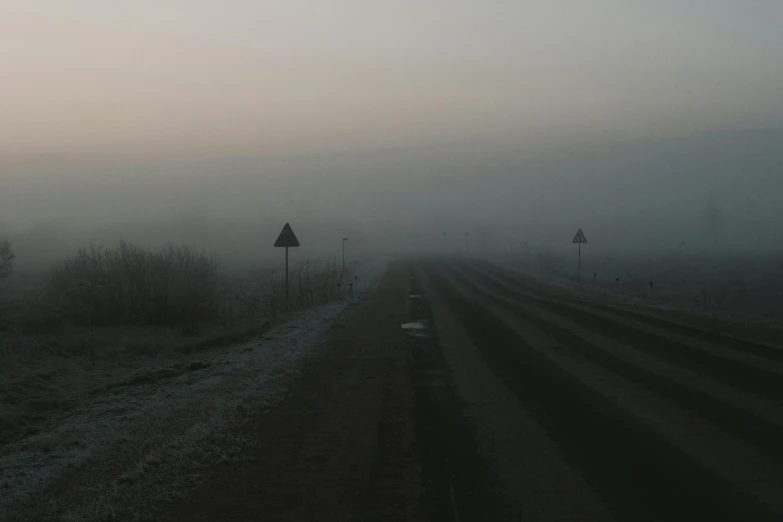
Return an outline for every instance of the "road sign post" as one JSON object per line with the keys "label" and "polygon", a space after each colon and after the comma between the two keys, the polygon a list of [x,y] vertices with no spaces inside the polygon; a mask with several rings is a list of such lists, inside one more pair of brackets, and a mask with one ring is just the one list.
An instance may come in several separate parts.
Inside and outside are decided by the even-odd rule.
{"label": "road sign post", "polygon": [[299,247],[300,244],[293,231],[289,223],[286,223],[283,228],[274,244],[274,247],[285,247],[285,296],[286,310],[289,306],[289,268],[288,247]]}
{"label": "road sign post", "polygon": [[587,242],[584,234],[580,228],[571,243],[578,243],[578,261],[577,280],[578,284],[580,283],[581,271],[581,244],[585,243],[586,244]]}
{"label": "road sign post", "polygon": [[285,296],[286,308],[288,308],[289,296],[289,266],[288,245],[285,248]]}

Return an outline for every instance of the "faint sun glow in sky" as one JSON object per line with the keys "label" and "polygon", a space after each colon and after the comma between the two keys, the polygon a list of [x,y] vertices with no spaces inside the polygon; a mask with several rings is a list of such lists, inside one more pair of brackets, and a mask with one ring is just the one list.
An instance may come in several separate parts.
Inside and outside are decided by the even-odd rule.
{"label": "faint sun glow in sky", "polygon": [[100,0],[7,0],[0,5],[0,154],[84,153],[216,155],[293,152],[339,148],[364,148],[532,133],[587,129],[618,133],[656,133],[776,125],[783,122],[783,5],[779,1],[692,0],[515,1],[441,0],[289,0],[271,1],[139,0],[131,3]]}

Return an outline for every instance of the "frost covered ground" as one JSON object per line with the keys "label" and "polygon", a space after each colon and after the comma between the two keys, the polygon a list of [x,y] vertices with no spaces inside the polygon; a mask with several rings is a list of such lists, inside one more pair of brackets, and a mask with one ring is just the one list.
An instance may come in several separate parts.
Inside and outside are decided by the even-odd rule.
{"label": "frost covered ground", "polygon": [[361,264],[352,297],[292,315],[269,329],[261,338],[199,354],[199,358],[175,365],[166,364],[135,373],[133,377],[97,390],[74,408],[39,431],[0,447],[0,521],[45,519],[94,521],[120,518],[155,519],[150,503],[177,497],[198,482],[199,468],[205,464],[240,458],[242,448],[262,443],[257,439],[233,436],[226,428],[249,414],[260,414],[283,397],[288,386],[322,344],[326,332],[335,321],[359,304],[388,266],[389,258],[375,258]]}

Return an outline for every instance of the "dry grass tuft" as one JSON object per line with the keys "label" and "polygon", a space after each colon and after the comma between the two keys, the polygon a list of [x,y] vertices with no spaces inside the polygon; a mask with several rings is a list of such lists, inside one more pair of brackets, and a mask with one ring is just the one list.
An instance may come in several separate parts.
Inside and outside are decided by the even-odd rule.
{"label": "dry grass tuft", "polygon": [[[348,295],[352,290],[354,277],[351,272],[344,272],[337,268],[336,260],[330,259],[325,262],[317,259],[306,261],[289,272],[289,299],[288,310],[293,311],[321,305]],[[285,274],[277,272],[270,275],[264,288],[264,306],[269,310],[276,313],[281,313],[286,310],[285,287]]]}

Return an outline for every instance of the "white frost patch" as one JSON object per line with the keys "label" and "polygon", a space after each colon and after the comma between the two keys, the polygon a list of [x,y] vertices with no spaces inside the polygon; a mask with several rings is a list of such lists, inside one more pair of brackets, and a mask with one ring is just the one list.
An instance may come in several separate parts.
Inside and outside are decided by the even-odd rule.
{"label": "white frost patch", "polygon": [[[87,402],[71,416],[43,432],[0,449],[0,521],[19,515],[23,507],[42,501],[45,490],[59,480],[74,476],[87,469],[86,476],[57,498],[46,499],[61,520],[103,520],[139,501],[144,488],[165,488],[168,483],[156,483],[156,468],[170,473],[216,450],[206,444],[241,414],[259,412],[281,400],[292,378],[301,372],[303,363],[323,344],[325,332],[338,317],[358,304],[362,297],[385,272],[390,259],[384,257],[366,261],[358,268],[354,297],[296,314],[266,334],[264,338],[228,348],[206,368],[186,373],[155,383],[117,388]],[[123,459],[130,459],[130,465],[122,465]]]}
{"label": "white frost patch", "polygon": [[409,322],[411,323],[406,323],[401,325],[402,329],[417,330],[423,330],[427,328],[428,327],[420,322]]}

